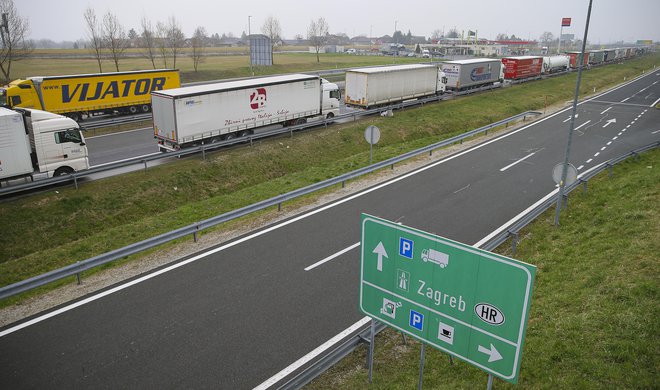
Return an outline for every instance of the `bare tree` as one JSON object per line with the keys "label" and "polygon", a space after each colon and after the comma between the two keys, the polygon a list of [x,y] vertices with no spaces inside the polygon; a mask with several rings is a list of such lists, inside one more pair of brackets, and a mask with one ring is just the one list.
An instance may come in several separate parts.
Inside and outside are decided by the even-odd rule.
{"label": "bare tree", "polygon": [[116,15],[108,11],[103,18],[103,29],[104,33],[103,38],[105,45],[110,51],[110,55],[115,65],[117,71],[119,71],[119,62],[125,55],[125,51],[127,48],[129,43],[127,39],[126,33],[123,27],[120,23]]}
{"label": "bare tree", "polygon": [[181,28],[174,16],[171,16],[168,20],[166,26],[166,45],[168,50],[172,57],[173,63],[173,68],[176,68],[176,61],[179,54],[182,50],[185,44],[185,36],[181,29]]}
{"label": "bare tree", "polygon": [[442,32],[438,29],[434,29],[436,30],[433,30],[431,37],[432,40],[436,41],[442,37]]}
{"label": "bare tree", "polygon": [[143,56],[149,60],[152,64],[153,68],[156,69],[155,61],[156,53],[156,38],[154,30],[152,25],[150,21],[144,15],[141,20],[141,40],[140,38],[142,48],[141,52]]}
{"label": "bare tree", "polygon": [[547,32],[542,33],[540,37],[540,41],[545,45],[543,46],[548,46],[553,40],[554,42],[554,36],[551,32]]}
{"label": "bare tree", "polygon": [[191,55],[193,62],[194,71],[197,72],[199,64],[205,60],[204,54],[204,50],[207,39],[207,33],[204,27],[200,27],[202,26],[196,28],[192,38],[191,39],[191,46],[192,48]]}
{"label": "bare tree", "polygon": [[271,58],[272,56],[275,44],[281,41],[281,27],[278,19],[270,15],[265,21],[261,29],[262,33],[267,36],[271,39]]}
{"label": "bare tree", "polygon": [[167,46],[167,28],[165,24],[157,21],[156,36],[156,46],[159,52],[164,64],[164,68],[168,68],[168,64],[167,57],[168,53]]}
{"label": "bare tree", "polygon": [[308,28],[307,37],[310,43],[316,50],[317,62],[320,62],[319,53],[320,49],[328,43],[329,36],[328,32],[329,28],[327,23],[323,17],[320,17],[317,21],[312,20]]}
{"label": "bare tree", "polygon": [[4,78],[8,83],[10,80],[10,74],[12,62],[17,61],[26,57],[30,54],[33,49],[33,43],[27,38],[29,33],[29,24],[28,19],[20,16],[12,0],[0,0],[0,14],[6,14],[6,20],[0,28],[2,43],[0,50],[0,69]]}
{"label": "bare tree", "polygon": [[88,36],[90,43],[90,50],[96,59],[99,67],[99,72],[103,73],[102,67],[103,51],[103,30],[97,19],[95,12],[92,8],[88,6],[84,13],[84,18],[86,23]]}

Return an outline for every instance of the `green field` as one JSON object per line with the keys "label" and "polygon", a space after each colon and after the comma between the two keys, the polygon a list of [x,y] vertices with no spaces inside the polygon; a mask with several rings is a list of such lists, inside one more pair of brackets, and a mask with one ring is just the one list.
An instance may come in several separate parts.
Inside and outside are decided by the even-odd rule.
{"label": "green field", "polygon": [[[659,381],[660,349],[660,206],[660,150],[656,149],[642,155],[638,162],[632,159],[615,167],[612,179],[605,172],[590,181],[587,194],[578,189],[570,195],[569,208],[562,212],[561,227],[554,227],[554,207],[521,232],[516,254],[512,256],[509,245],[502,245],[496,252],[537,265],[537,271],[521,367],[519,384],[513,385],[495,378],[494,389],[657,389]],[[368,385],[368,370],[364,367],[367,349],[364,344],[310,384],[305,389],[416,389],[419,367],[420,344],[409,339],[404,346],[401,335],[389,329],[376,336],[373,383]],[[486,388],[487,373],[456,359],[451,366],[447,355],[427,346],[423,385],[425,389],[463,389]]]}
{"label": "green field", "polygon": [[[360,56],[344,54],[320,54],[320,62],[316,62],[316,55],[311,53],[275,53],[273,59],[274,65],[270,67],[252,67],[255,75],[279,74],[373,65],[392,64],[394,57],[380,56]],[[95,60],[90,58],[73,58],[65,50],[59,50],[46,54],[40,50],[39,55],[48,55],[54,57],[49,59],[37,58],[30,58],[12,63],[11,79],[24,78],[34,76],[46,76],[72,74],[97,73],[99,69]],[[181,70],[181,83],[251,76],[248,57],[244,55],[219,55],[205,57],[195,73],[192,60],[187,54],[177,58],[176,68]],[[152,69],[152,64],[146,58],[130,57],[120,61],[120,71],[126,71]],[[103,61],[103,72],[116,72],[114,64],[109,61]],[[397,57],[396,63],[410,63],[419,62],[419,59]],[[156,63],[157,68],[164,68],[165,64],[159,58]],[[173,68],[172,60],[168,58],[168,68]],[[89,56],[88,52],[82,51],[80,55]],[[223,48],[227,49],[240,49],[238,48]]]}
{"label": "green field", "polygon": [[[349,123],[297,133],[291,138],[283,136],[258,142],[253,146],[228,149],[207,155],[207,160],[195,157],[120,176],[83,184],[80,189],[64,188],[0,203],[0,219],[10,226],[0,237],[0,285],[7,285],[159,234],[365,166],[369,160],[369,150],[363,139],[364,127],[374,124],[381,129],[382,138],[374,150],[374,161],[380,161],[522,112],[534,109],[543,110],[545,104],[562,103],[571,99],[576,77],[572,74],[533,82],[398,112],[392,118],[372,117]],[[658,64],[658,56],[649,56],[618,65],[607,66],[584,72],[582,93],[598,91],[632,77]],[[5,305],[16,300],[10,299],[0,303]]]}

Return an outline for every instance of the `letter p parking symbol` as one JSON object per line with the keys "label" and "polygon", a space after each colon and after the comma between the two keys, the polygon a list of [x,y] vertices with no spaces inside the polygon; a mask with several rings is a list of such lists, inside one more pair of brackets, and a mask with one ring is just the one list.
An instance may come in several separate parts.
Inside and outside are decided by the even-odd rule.
{"label": "letter p parking symbol", "polygon": [[414,328],[420,331],[424,330],[423,329],[424,315],[413,310],[410,310],[410,312],[409,325]]}
{"label": "letter p parking symbol", "polygon": [[400,236],[399,248],[399,252],[400,256],[405,257],[411,259],[413,258],[413,251],[414,243],[412,240],[401,237]]}

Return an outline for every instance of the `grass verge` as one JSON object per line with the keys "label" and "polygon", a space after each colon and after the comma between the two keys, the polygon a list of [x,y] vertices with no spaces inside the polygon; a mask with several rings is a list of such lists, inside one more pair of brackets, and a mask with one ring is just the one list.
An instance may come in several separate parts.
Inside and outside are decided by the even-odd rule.
{"label": "grass verge", "polygon": [[[371,117],[356,122],[296,133],[292,138],[285,136],[261,141],[253,146],[229,149],[208,155],[206,160],[197,157],[151,168],[146,173],[141,171],[84,184],[80,189],[66,188],[0,203],[0,219],[9,226],[0,237],[0,285],[7,285],[195,222],[365,166],[368,162],[369,150],[363,139],[364,127],[374,124],[381,129],[382,138],[374,150],[374,161],[380,161],[527,110],[543,108],[545,103],[551,104],[565,101],[571,97],[576,76],[572,74],[398,112],[393,118]],[[603,67],[586,72],[583,78],[583,93],[599,90],[636,75],[658,62],[658,57],[645,57],[624,64]]]}
{"label": "grass verge", "polygon": [[[519,383],[515,386],[496,378],[494,387],[498,389],[649,389],[657,387],[660,356],[660,279],[659,275],[660,257],[660,150],[656,149],[643,155],[639,161],[629,160],[615,167],[612,179],[605,172],[590,181],[587,194],[578,189],[571,194],[568,210],[562,211],[560,228],[553,227],[554,207],[521,232],[515,257],[538,266],[524,349]],[[389,329],[376,337],[373,386],[368,386],[368,372],[364,366],[367,348],[363,345],[305,388],[318,390],[344,388],[410,389],[416,386],[418,378],[420,343],[408,339],[408,345],[403,345],[401,335]],[[452,366],[445,354],[429,346],[426,350],[424,388],[460,389],[485,387],[488,374],[457,359]],[[511,257],[509,245],[501,245],[496,251]]]}

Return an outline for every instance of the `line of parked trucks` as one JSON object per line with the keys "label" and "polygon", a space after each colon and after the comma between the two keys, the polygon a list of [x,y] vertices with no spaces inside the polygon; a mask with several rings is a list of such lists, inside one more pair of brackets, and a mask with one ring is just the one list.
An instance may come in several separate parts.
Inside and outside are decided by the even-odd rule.
{"label": "line of parked trucks", "polygon": [[[89,168],[88,153],[84,138],[77,123],[81,116],[112,112],[152,112],[155,136],[161,151],[174,151],[185,147],[250,135],[257,128],[277,124],[285,126],[301,124],[314,119],[329,119],[338,115],[342,97],[338,86],[315,75],[296,74],[229,81],[196,86],[180,87],[179,73],[175,69],[33,78],[14,82],[0,89],[0,103],[7,108],[0,109],[0,184],[11,179],[25,177],[33,179],[67,174]],[[522,56],[499,59],[470,59],[431,64],[394,65],[346,70],[344,103],[347,107],[370,108],[455,91],[462,91],[485,86],[539,78],[544,74],[566,71],[577,63],[577,55],[570,53],[566,56]],[[638,54],[633,48],[587,52],[583,63],[593,65],[621,60]]]}

